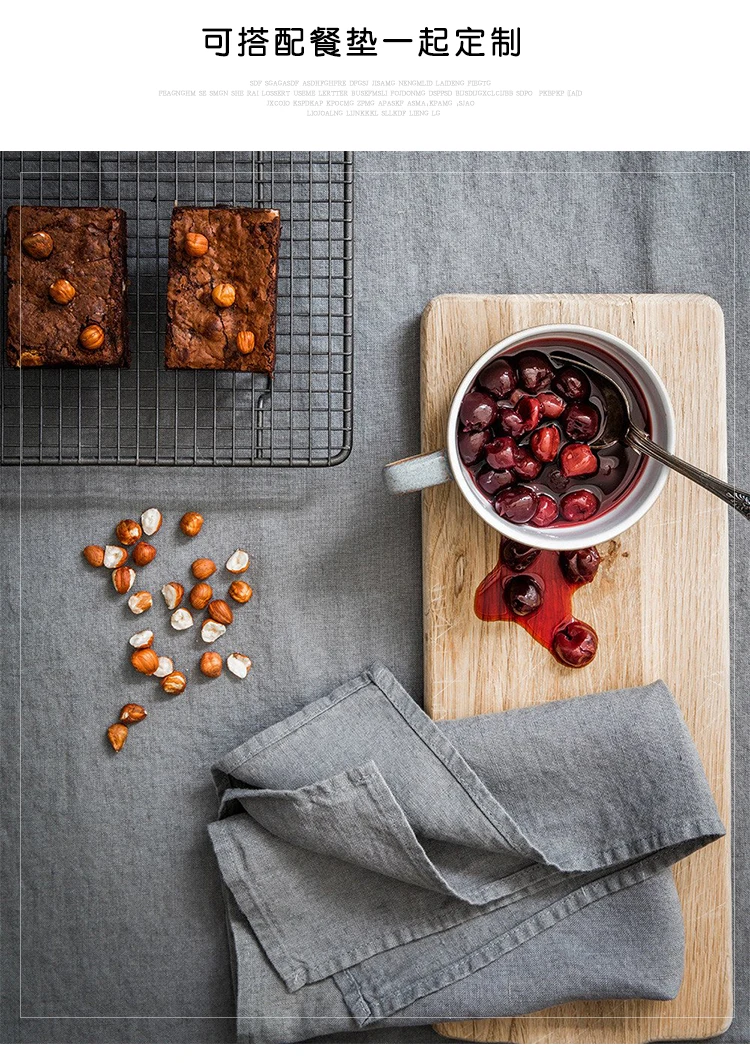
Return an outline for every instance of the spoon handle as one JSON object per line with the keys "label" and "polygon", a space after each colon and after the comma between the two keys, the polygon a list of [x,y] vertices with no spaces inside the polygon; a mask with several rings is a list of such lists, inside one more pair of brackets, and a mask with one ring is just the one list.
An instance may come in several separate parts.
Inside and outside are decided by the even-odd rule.
{"label": "spoon handle", "polygon": [[635,450],[652,457],[669,468],[679,473],[712,493],[750,520],[750,493],[727,484],[668,452],[655,443],[648,435],[631,425],[626,433],[626,440]]}

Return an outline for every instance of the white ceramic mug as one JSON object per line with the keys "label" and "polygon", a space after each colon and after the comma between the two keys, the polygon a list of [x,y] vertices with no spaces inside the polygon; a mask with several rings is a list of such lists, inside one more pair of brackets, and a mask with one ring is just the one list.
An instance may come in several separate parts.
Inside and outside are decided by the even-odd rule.
{"label": "white ceramic mug", "polygon": [[647,409],[650,436],[669,452],[674,448],[675,423],[672,405],[663,383],[644,357],[622,339],[597,329],[578,325],[542,325],[519,332],[495,344],[472,365],[457,388],[448,415],[445,449],[396,461],[385,467],[384,476],[387,487],[393,493],[409,493],[454,480],[467,502],[480,517],[499,532],[515,541],[535,548],[557,550],[574,550],[600,543],[619,535],[639,520],[656,501],[667,479],[668,469],[650,458],[644,458],[634,481],[617,501],[599,515],[579,524],[542,527],[511,522],[499,516],[488,499],[477,488],[458,454],[459,411],[463,399],[487,364],[496,358],[513,355],[529,349],[574,348],[596,369],[598,363],[604,372],[616,376],[640,396]]}

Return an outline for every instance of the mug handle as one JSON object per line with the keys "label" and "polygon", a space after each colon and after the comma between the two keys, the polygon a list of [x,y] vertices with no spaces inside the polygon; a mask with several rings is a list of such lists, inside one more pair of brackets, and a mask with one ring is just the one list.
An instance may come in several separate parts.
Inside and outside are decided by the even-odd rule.
{"label": "mug handle", "polygon": [[383,475],[387,489],[391,494],[403,494],[415,492],[450,481],[453,477],[445,450],[441,450],[430,453],[418,455],[398,460],[385,466]]}

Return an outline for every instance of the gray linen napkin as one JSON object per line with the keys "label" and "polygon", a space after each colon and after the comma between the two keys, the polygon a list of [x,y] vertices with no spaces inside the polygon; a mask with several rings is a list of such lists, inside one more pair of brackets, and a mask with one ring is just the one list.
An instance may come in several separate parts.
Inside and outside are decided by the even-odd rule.
{"label": "gray linen napkin", "polygon": [[683,921],[669,866],[724,833],[700,761],[676,704],[662,683],[501,713],[437,723],[430,720],[386,669],[378,665],[240,745],[213,768],[220,799],[220,819],[209,828],[225,887],[237,1001],[239,1040],[260,1043],[290,1042],[358,1028],[519,1014],[575,999],[673,998],[683,977]]}

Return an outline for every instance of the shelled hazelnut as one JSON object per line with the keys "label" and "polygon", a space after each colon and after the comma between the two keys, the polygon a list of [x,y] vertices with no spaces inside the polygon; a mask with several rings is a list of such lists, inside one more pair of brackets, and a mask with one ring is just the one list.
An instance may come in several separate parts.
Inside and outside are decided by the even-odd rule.
{"label": "shelled hazelnut", "polygon": [[38,260],[42,260],[47,258],[51,255],[54,248],[54,243],[52,238],[46,231],[37,231],[26,235],[22,241],[22,246],[25,253],[31,257]]}
{"label": "shelled hazelnut", "polygon": [[158,659],[158,666],[153,675],[158,678],[163,678],[174,671],[174,663],[172,659],[166,656],[160,656]]}
{"label": "shelled hazelnut", "polygon": [[161,684],[162,688],[166,693],[175,695],[180,694],[185,690],[187,683],[186,675],[179,671],[173,671],[161,680]]}
{"label": "shelled hazelnut", "polygon": [[235,301],[236,295],[234,286],[228,283],[218,283],[212,290],[212,298],[215,305],[221,308],[227,308],[233,305]]}
{"label": "shelled hazelnut", "polygon": [[162,586],[161,592],[168,609],[173,610],[179,607],[183,599],[184,593],[184,587],[180,584],[173,581]]}
{"label": "shelled hazelnut", "polygon": [[252,665],[251,661],[245,654],[233,653],[227,657],[227,667],[230,672],[240,679],[246,678]]}
{"label": "shelled hazelnut", "polygon": [[101,326],[97,324],[92,324],[84,328],[79,335],[79,342],[80,346],[87,350],[93,351],[101,348],[105,341],[105,333]]}
{"label": "shelled hazelnut", "polygon": [[151,648],[143,647],[135,650],[131,655],[131,663],[135,669],[145,675],[153,675],[159,666],[159,659],[155,651]]}
{"label": "shelled hazelnut", "polygon": [[114,587],[118,594],[124,594],[129,592],[134,584],[136,575],[134,570],[128,566],[122,566],[115,569],[112,573],[112,582]]}
{"label": "shelled hazelnut", "polygon": [[251,599],[253,592],[251,587],[245,581],[239,580],[235,580],[230,585],[228,589],[228,593],[232,600],[239,604],[245,604]]}
{"label": "shelled hazelnut", "polygon": [[151,593],[145,590],[141,590],[132,595],[128,600],[128,606],[132,613],[138,615],[143,613],[152,607],[153,602]]}
{"label": "shelled hazelnut", "polygon": [[209,246],[207,238],[202,234],[190,231],[185,237],[185,250],[188,255],[196,258],[204,256],[207,253]]}
{"label": "shelled hazelnut", "polygon": [[133,724],[141,721],[148,715],[146,709],[142,706],[136,703],[129,703],[122,707],[119,717],[119,722],[125,724]]}
{"label": "shelled hazelnut", "polygon": [[145,629],[135,633],[129,638],[129,644],[135,648],[145,647],[149,648],[153,645],[154,637],[154,632],[149,629]]}
{"label": "shelled hazelnut", "polygon": [[131,560],[141,568],[151,563],[156,556],[157,550],[152,544],[141,541],[136,544],[131,556]]}
{"label": "shelled hazelnut", "polygon": [[122,723],[115,723],[108,728],[107,733],[107,737],[111,745],[115,752],[119,752],[123,747],[128,735],[128,728]]}
{"label": "shelled hazelnut", "polygon": [[180,521],[180,527],[184,534],[189,537],[195,537],[200,531],[204,523],[204,519],[201,514],[194,511],[189,511],[183,515]]}
{"label": "shelled hazelnut", "polygon": [[104,566],[105,553],[104,548],[94,545],[88,545],[82,552],[83,556],[90,566],[97,568]]}
{"label": "shelled hazelnut", "polygon": [[116,536],[122,545],[129,548],[140,540],[142,533],[141,527],[135,520],[127,519],[119,522],[116,527],[115,532]]}
{"label": "shelled hazelnut", "polygon": [[253,332],[249,330],[242,330],[237,334],[236,341],[238,350],[243,354],[251,354],[255,347],[255,337]]}
{"label": "shelled hazelnut", "polygon": [[72,301],[76,294],[76,289],[69,281],[63,278],[60,278],[50,284],[48,291],[52,301],[59,305],[67,305]]}
{"label": "shelled hazelnut", "polygon": [[152,507],[144,511],[141,515],[141,524],[144,534],[148,536],[154,535],[161,528],[163,519],[160,511],[156,508]]}
{"label": "shelled hazelnut", "polygon": [[205,582],[201,582],[192,588],[189,597],[191,605],[197,610],[202,610],[210,601],[213,595],[213,591],[210,585]]}
{"label": "shelled hazelnut", "polygon": [[192,563],[191,570],[194,577],[200,581],[204,581],[216,572],[216,565],[211,559],[205,558],[199,558]]}
{"label": "shelled hazelnut", "polygon": [[249,556],[247,552],[242,549],[237,549],[227,561],[226,566],[227,570],[234,574],[240,574],[246,571],[249,566]]}
{"label": "shelled hazelnut", "polygon": [[103,566],[108,569],[116,569],[124,565],[128,557],[127,551],[123,547],[115,545],[108,545],[104,547]]}
{"label": "shelled hazelnut", "polygon": [[209,600],[207,612],[210,618],[225,627],[231,625],[234,619],[233,611],[229,605],[224,601],[219,599]]}
{"label": "shelled hazelnut", "polygon": [[186,608],[179,608],[173,612],[170,621],[171,625],[174,629],[179,631],[186,630],[193,625],[193,618],[191,613]]}
{"label": "shelled hazelnut", "polygon": [[214,651],[205,651],[201,657],[200,662],[200,670],[206,677],[213,678],[220,676],[223,666],[221,655]]}
{"label": "shelled hazelnut", "polygon": [[205,619],[201,626],[201,637],[205,643],[212,643],[226,633],[226,627],[220,623],[210,619]]}

